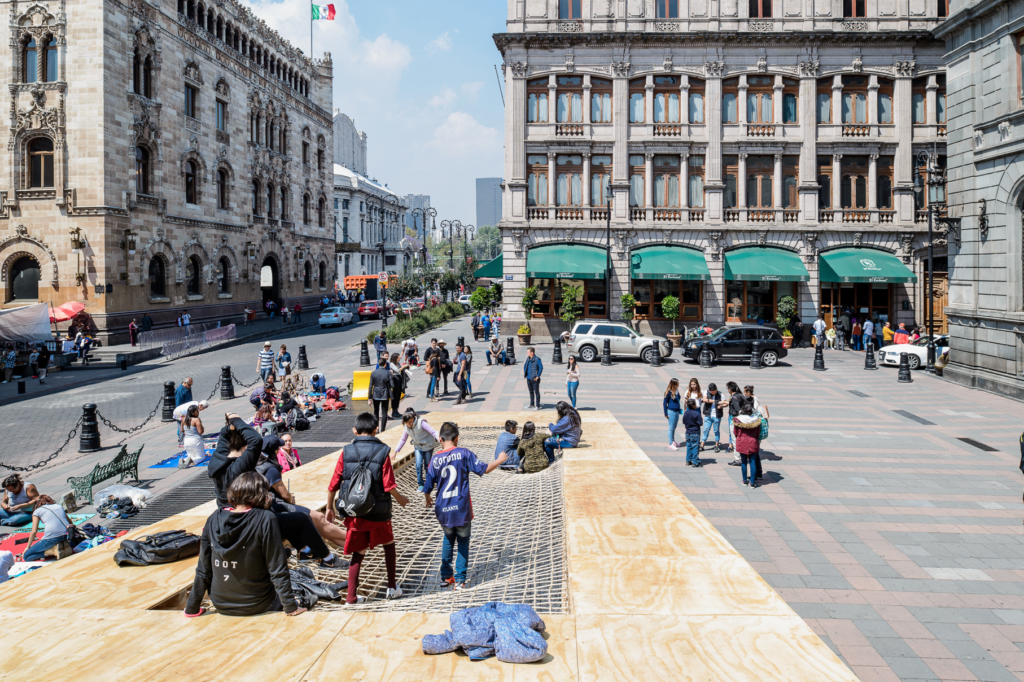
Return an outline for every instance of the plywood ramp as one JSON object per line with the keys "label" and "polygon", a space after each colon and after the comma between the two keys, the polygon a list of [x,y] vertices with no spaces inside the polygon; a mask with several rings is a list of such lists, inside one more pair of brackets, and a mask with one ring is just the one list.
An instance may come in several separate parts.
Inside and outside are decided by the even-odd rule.
{"label": "plywood ramp", "polygon": [[[463,655],[424,656],[420,637],[447,629],[448,614],[312,612],[292,619],[276,613],[246,619],[217,616],[186,619],[180,612],[148,610],[191,585],[195,561],[145,568],[117,568],[111,560],[117,543],[109,543],[0,586],[0,612],[5,613],[0,679],[159,680],[383,681],[459,680],[532,681],[700,681],[857,682],[852,673],[644,454],[609,412],[584,412],[584,441],[579,448],[565,451],[564,482],[571,614],[546,616],[549,655],[537,665],[508,665],[494,660],[472,662]],[[337,456],[327,456],[284,476],[301,505],[322,507]],[[501,426],[509,418],[542,426],[556,419],[553,412],[493,413],[434,412],[427,418],[436,428],[448,417],[462,426]],[[126,536],[137,537],[162,530],[184,528],[199,533],[214,505],[210,503]],[[395,428],[381,437],[394,447],[402,432]],[[394,461],[397,467],[411,460],[409,445]]]}

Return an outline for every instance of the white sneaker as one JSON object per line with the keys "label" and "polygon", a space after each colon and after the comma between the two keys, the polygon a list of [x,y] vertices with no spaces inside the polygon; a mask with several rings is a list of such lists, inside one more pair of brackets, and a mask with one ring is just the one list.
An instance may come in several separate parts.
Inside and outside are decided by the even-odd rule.
{"label": "white sneaker", "polygon": [[678,450],[678,447],[674,442],[668,445],[668,449],[673,450]]}
{"label": "white sneaker", "polygon": [[346,605],[351,606],[360,605],[364,604],[366,600],[365,596],[359,595],[357,595],[356,600],[355,602],[350,604],[346,602]]}
{"label": "white sneaker", "polygon": [[394,599],[398,599],[402,597],[403,593],[400,587],[394,588],[387,588],[385,599],[389,600]]}

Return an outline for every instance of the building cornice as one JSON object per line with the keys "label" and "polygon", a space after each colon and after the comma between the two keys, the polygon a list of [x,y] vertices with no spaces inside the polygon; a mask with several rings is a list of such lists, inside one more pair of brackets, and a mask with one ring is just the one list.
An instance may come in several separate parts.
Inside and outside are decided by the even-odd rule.
{"label": "building cornice", "polygon": [[933,29],[932,33],[937,39],[944,40],[956,31],[994,11],[1003,5],[1009,4],[1004,0],[982,0],[976,4],[962,8]]}

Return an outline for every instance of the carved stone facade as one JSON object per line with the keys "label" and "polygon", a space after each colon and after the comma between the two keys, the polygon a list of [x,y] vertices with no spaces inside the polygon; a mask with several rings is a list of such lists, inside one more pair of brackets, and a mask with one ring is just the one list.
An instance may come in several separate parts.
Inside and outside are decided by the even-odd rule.
{"label": "carved stone facade", "polygon": [[[24,1],[9,2],[8,87],[10,122],[0,130],[8,156],[0,180],[0,286],[5,307],[41,301],[59,305],[72,300],[84,302],[100,340],[112,344],[126,340],[128,322],[148,312],[158,326],[173,324],[181,308],[188,308],[193,321],[240,320],[243,307],[261,309],[264,301],[312,303],[333,287],[335,273],[332,189],[333,148],[331,59],[313,60],[281,38],[243,4],[231,0],[208,4],[191,0],[154,5],[142,0],[115,0],[97,5],[64,0]],[[16,288],[11,274],[38,273],[38,286]],[[274,275],[271,286],[261,287],[261,270],[265,264]],[[82,237],[81,249],[72,250],[72,232]]]}
{"label": "carved stone facade", "polygon": [[[620,295],[636,292],[633,253],[655,244],[692,249],[703,254],[711,278],[702,283],[699,315],[708,322],[736,321],[729,309],[734,293],[724,265],[728,252],[747,247],[779,248],[797,254],[806,267],[808,279],[776,290],[797,297],[800,315],[809,324],[827,304],[819,276],[820,255],[839,248],[858,248],[898,256],[923,281],[927,223],[926,199],[914,192],[917,153],[926,149],[945,157],[945,71],[942,46],[928,31],[940,22],[936,7],[887,1],[869,5],[870,16],[844,21],[841,4],[775,3],[771,17],[748,17],[749,3],[678,3],[679,17],[658,17],[653,0],[583,2],[578,31],[566,35],[557,14],[559,4],[542,0],[509,0],[506,33],[494,36],[504,61],[506,97],[503,215],[505,296],[508,319],[521,319],[520,291],[530,284],[527,265],[530,249],[567,242],[611,249],[610,318],[621,319]],[[890,283],[883,315],[893,322],[923,324],[923,284]]]}

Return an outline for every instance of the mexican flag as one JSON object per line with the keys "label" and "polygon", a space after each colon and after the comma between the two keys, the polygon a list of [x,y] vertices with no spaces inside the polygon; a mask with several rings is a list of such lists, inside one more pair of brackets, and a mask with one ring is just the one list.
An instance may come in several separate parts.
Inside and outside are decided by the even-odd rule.
{"label": "mexican flag", "polygon": [[335,8],[333,4],[322,6],[312,5],[312,20],[334,20],[335,16]]}

